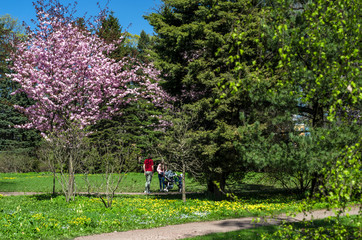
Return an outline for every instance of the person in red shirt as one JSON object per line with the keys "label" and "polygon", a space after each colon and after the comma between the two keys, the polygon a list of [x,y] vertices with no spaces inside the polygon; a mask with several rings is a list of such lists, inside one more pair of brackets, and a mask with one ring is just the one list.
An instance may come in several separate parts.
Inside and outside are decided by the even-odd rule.
{"label": "person in red shirt", "polygon": [[150,192],[150,186],[154,170],[154,165],[153,161],[150,154],[149,156],[148,154],[148,158],[145,159],[143,166],[144,174],[146,178],[145,191],[144,193],[149,194]]}

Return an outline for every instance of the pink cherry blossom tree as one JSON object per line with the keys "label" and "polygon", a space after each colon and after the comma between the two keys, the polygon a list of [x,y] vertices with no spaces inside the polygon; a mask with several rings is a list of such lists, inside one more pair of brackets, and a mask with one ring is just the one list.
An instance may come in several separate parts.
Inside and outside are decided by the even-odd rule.
{"label": "pink cherry blossom tree", "polygon": [[157,83],[159,72],[149,65],[141,64],[132,59],[132,67],[129,60],[117,61],[107,57],[107,53],[115,50],[115,44],[107,44],[91,31],[77,26],[71,17],[63,15],[68,11],[56,1],[50,0],[48,6],[42,1],[38,1],[36,5],[38,22],[38,30],[29,32],[27,41],[21,43],[16,46],[18,50],[12,57],[14,64],[12,69],[15,73],[10,75],[14,81],[19,83],[21,87],[15,94],[21,91],[26,93],[28,97],[34,100],[35,104],[26,108],[16,106],[20,111],[24,112],[31,122],[19,127],[28,128],[36,128],[43,133],[66,130],[66,123],[76,123],[82,128],[104,118],[109,118],[116,114],[120,114],[123,106],[140,98],[147,98],[160,106],[167,97]]}
{"label": "pink cherry blossom tree", "polygon": [[[71,11],[70,5],[66,6],[61,5],[58,0],[39,0],[34,4],[37,14],[37,25],[36,30],[28,30],[28,37],[26,41],[16,44],[17,51],[10,59],[13,63],[11,78],[21,86],[13,95],[23,91],[30,99],[34,100],[34,104],[28,107],[14,106],[28,117],[29,123],[16,127],[25,128],[37,128],[44,137],[59,135],[69,130],[71,126],[82,129],[101,119],[110,118],[115,115],[122,114],[122,108],[131,102],[141,98],[148,99],[158,106],[166,106],[165,101],[170,99],[158,84],[158,71],[150,65],[141,64],[134,59],[125,59],[117,61],[106,56],[116,48],[116,43],[107,43],[96,35],[95,30],[106,13],[102,11],[96,19],[89,20],[84,24],[78,24],[74,16],[76,3]],[[74,168],[69,170],[69,174],[74,180]],[[69,163],[69,168],[74,164]],[[74,190],[70,189],[72,195]]]}

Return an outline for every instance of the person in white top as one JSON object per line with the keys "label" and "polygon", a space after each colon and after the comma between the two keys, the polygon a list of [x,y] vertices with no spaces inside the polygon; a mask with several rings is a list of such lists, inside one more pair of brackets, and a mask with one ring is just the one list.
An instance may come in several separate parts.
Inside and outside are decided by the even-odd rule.
{"label": "person in white top", "polygon": [[162,160],[158,165],[157,170],[159,179],[160,189],[161,193],[163,191],[167,191],[167,189],[165,189],[165,183],[164,185],[165,175],[165,171],[167,170],[166,166],[164,162],[164,160]]}

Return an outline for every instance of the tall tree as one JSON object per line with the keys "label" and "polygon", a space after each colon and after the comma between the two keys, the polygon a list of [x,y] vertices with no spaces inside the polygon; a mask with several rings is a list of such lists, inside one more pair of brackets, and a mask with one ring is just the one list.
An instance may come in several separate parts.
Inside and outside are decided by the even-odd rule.
{"label": "tall tree", "polygon": [[[117,62],[106,55],[116,49],[116,44],[108,43],[100,38],[93,32],[77,26],[71,12],[56,0],[43,1],[39,0],[35,5],[38,23],[36,31],[29,31],[27,40],[16,45],[17,51],[10,56],[14,62],[13,71],[9,76],[21,86],[14,94],[24,92],[35,103],[28,107],[15,106],[29,118],[29,123],[17,126],[23,128],[37,128],[45,137],[58,136],[75,126],[81,129],[95,123],[99,120],[121,114],[124,106],[140,98],[147,99],[157,105],[162,105],[167,96],[157,84],[157,71],[150,66],[138,64],[131,64],[125,59]],[[68,162],[69,178],[69,187],[66,192],[67,202],[74,194],[74,168],[72,156],[69,156]],[[75,142],[71,147],[76,148],[78,143]]]}
{"label": "tall tree", "polygon": [[[278,173],[287,173],[291,175],[299,175],[301,187],[312,180],[312,190],[315,188],[319,174],[327,161],[334,157],[341,145],[336,142],[343,140],[347,142],[356,141],[355,126],[339,126],[346,124],[342,119],[349,119],[347,125],[353,125],[353,120],[359,122],[357,109],[362,105],[352,98],[361,84],[358,61],[359,44],[358,31],[358,19],[356,4],[352,4],[341,19],[333,18],[329,14],[333,12],[337,14],[338,7],[329,1],[323,2],[314,1],[306,3],[302,1],[274,1],[271,7],[264,8],[265,13],[261,21],[262,31],[259,38],[255,36],[251,39],[261,45],[258,49],[262,54],[251,61],[244,57],[250,50],[249,38],[247,26],[241,21],[236,25],[233,37],[238,50],[236,55],[230,56],[230,64],[234,65],[239,77],[237,81],[224,81],[222,87],[232,88],[234,93],[241,92],[248,94],[259,95],[252,101],[259,101],[264,97],[270,98],[276,96],[274,103],[267,108],[265,112],[270,113],[277,99],[277,105],[285,107],[284,118],[276,119],[274,114],[269,115],[269,125],[258,124],[259,129],[252,125],[238,128],[245,137],[238,144],[239,148],[244,154],[249,162],[262,168],[268,169]],[[313,131],[314,136],[300,137],[297,124],[302,124],[304,128]],[[344,128],[344,134],[339,135],[333,134],[319,138],[317,133],[324,132],[326,127],[332,132],[337,132]],[[255,86],[265,84],[265,80],[273,83],[274,87],[255,92]],[[339,115],[339,124],[332,124],[327,120],[335,114]],[[351,37],[346,38],[338,37],[337,26],[342,23],[338,31],[345,32]],[[292,163],[297,168],[289,167],[287,171],[278,170]],[[351,22],[344,26],[343,19],[355,18]],[[328,152],[323,145],[328,142],[337,144],[330,144]],[[316,141],[320,143],[319,150],[314,148]],[[346,63],[342,58],[349,59]],[[283,124],[274,124],[281,121]],[[323,14],[328,9],[329,13]],[[351,105],[354,100],[356,104]],[[349,95],[349,91],[354,93]]]}
{"label": "tall tree", "polygon": [[154,37],[147,34],[143,29],[140,34],[137,47],[138,51],[138,58],[142,61],[146,61],[144,62],[150,61],[149,52],[152,48],[153,44],[153,41]]}
{"label": "tall tree", "polygon": [[131,37],[129,33],[122,31],[122,27],[119,22],[118,18],[115,17],[112,11],[107,17],[103,19],[100,27],[97,32],[98,36],[108,43],[113,43],[118,40],[117,46],[112,52],[109,56],[110,57],[118,61],[127,56],[130,57],[134,57],[138,54],[136,48],[129,44],[129,38]]}
{"label": "tall tree", "polygon": [[[277,6],[273,12],[275,36],[278,40],[281,59],[279,67],[285,69],[285,73],[279,85],[282,87],[288,85],[296,86],[292,92],[302,103],[299,107],[302,115],[307,116],[311,127],[328,127],[330,121],[337,115],[341,124],[351,112],[362,105],[357,100],[362,88],[361,65],[361,31],[362,17],[360,9],[361,5],[360,1],[312,1],[303,5],[298,1],[279,1]],[[320,175],[316,173],[313,182],[312,191],[317,184],[317,180]]]}
{"label": "tall tree", "polygon": [[[217,191],[214,181],[219,182],[222,190],[225,186],[226,179],[233,173],[242,172],[243,164],[233,143],[239,139],[237,128],[240,123],[239,112],[249,112],[255,114],[254,107],[250,105],[250,98],[244,94],[226,95],[217,105],[214,100],[220,96],[220,91],[217,84],[222,81],[230,81],[235,80],[236,76],[232,70],[233,66],[227,64],[230,55],[229,51],[237,51],[231,47],[232,41],[231,33],[240,18],[244,20],[250,35],[258,34],[260,23],[260,10],[257,3],[248,0],[228,1],[205,0],[191,1],[163,0],[163,4],[157,13],[149,14],[146,18],[154,28],[156,35],[155,43],[151,55],[155,60],[155,65],[161,69],[163,78],[167,82],[163,85],[168,92],[179,99],[179,104],[188,104],[198,111],[198,123],[193,127],[198,130],[199,158],[204,160],[204,176],[208,181],[209,190]],[[250,49],[247,55],[250,61],[259,54],[256,50],[258,43],[250,41]]]}
{"label": "tall tree", "polygon": [[[359,228],[347,228],[342,222],[340,218],[353,198],[360,202],[362,194],[362,187],[360,183],[362,179],[362,153],[361,122],[362,83],[361,68],[362,24],[361,1],[339,0],[333,1],[323,0],[308,1],[303,6],[302,1],[288,1],[280,0],[274,9],[275,17],[274,25],[275,37],[279,41],[281,61],[279,66],[286,70],[285,78],[281,82],[280,87],[291,84],[297,86],[294,93],[303,102],[304,112],[310,115],[313,126],[327,128],[324,139],[334,140],[345,134],[344,129],[354,126],[356,130],[352,132],[355,136],[352,141],[345,141],[336,149],[340,153],[329,159],[320,172],[321,179],[323,184],[319,186],[321,201],[328,203],[328,208],[338,209],[336,218],[328,224],[328,229],[323,227],[309,229],[303,233],[291,226],[284,228],[277,234],[277,238],[292,237],[298,239],[316,238],[316,236],[327,236],[334,239],[360,239],[362,236]],[[330,139],[330,122],[341,128]],[[355,217],[347,220],[358,226],[361,221],[361,213]],[[302,211],[307,211],[311,209],[311,205],[307,204]],[[271,235],[265,238],[273,238]]]}

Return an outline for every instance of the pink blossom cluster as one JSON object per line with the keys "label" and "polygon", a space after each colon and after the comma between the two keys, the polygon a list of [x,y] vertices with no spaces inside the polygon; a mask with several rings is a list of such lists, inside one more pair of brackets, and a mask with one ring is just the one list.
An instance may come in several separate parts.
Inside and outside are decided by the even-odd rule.
{"label": "pink blossom cluster", "polygon": [[90,31],[79,27],[64,16],[63,10],[60,6],[47,9],[37,6],[38,30],[29,33],[27,40],[16,45],[18,51],[9,59],[14,62],[12,69],[14,73],[9,74],[13,81],[18,82],[22,88],[13,93],[24,92],[30,99],[34,100],[34,104],[28,107],[16,106],[18,110],[22,111],[31,122],[17,127],[26,128],[35,128],[44,133],[66,129],[67,124],[72,123],[78,124],[80,128],[94,123],[98,120],[111,117],[116,114],[121,114],[125,105],[140,98],[148,99],[158,106],[167,106],[166,102],[171,99],[161,88],[158,83],[159,72],[150,65],[141,64],[134,60],[125,60],[119,61],[109,58],[106,54],[115,50],[115,44],[108,44]]}

